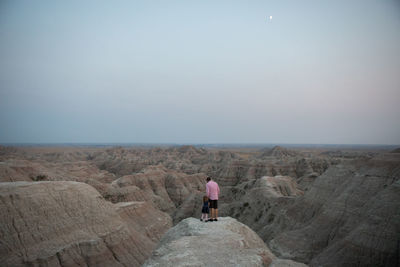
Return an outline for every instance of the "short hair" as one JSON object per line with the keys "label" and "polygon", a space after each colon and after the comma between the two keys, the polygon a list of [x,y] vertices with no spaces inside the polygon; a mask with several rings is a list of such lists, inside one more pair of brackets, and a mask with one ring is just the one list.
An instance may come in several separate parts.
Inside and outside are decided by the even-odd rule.
{"label": "short hair", "polygon": [[206,178],[207,182],[211,180],[211,177],[208,177]]}

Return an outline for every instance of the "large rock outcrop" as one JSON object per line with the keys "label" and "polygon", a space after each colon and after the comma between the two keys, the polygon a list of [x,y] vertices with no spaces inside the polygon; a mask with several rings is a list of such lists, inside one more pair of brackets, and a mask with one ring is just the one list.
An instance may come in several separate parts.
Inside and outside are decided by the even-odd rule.
{"label": "large rock outcrop", "polygon": [[140,232],[139,235],[145,235],[149,239],[156,245],[167,230],[172,227],[172,221],[170,217],[165,213],[155,208],[148,202],[120,202],[115,204],[117,211],[121,218],[126,224],[129,229],[134,233]]}
{"label": "large rock outcrop", "polygon": [[206,175],[202,173],[190,175],[172,170],[169,170],[161,166],[150,166],[138,173],[121,177],[112,182],[104,194],[105,198],[115,203],[122,201],[148,201],[161,210],[172,214],[183,204],[188,197],[194,194],[199,194],[202,190],[204,192]]}
{"label": "large rock outcrop", "polygon": [[220,207],[219,211],[221,216],[232,216],[249,226],[256,232],[272,222],[281,207],[288,203],[292,203],[299,197],[303,195],[303,191],[299,189],[298,185],[293,178],[286,176],[277,176],[273,177],[265,176],[260,178],[241,183],[240,185],[230,187],[226,186],[222,187],[220,201]]}
{"label": "large rock outcrop", "polygon": [[309,191],[295,202],[281,206],[281,211],[273,222],[265,226],[257,232],[267,241],[273,238],[269,243],[271,249],[276,253],[286,258],[308,263],[313,266],[346,266],[350,265],[373,266],[395,266],[399,264],[400,224],[400,168],[399,159],[392,156],[388,157],[383,155],[367,161],[359,160],[337,165],[330,168],[322,175],[317,178]]}
{"label": "large rock outcrop", "polygon": [[[166,214],[142,203],[120,203],[116,206],[106,200],[92,187],[86,184],[77,182],[15,182],[11,183],[0,183],[0,266],[74,266],[78,265],[85,266],[139,266],[146,260],[162,234],[172,225],[171,218]],[[146,225],[140,224],[139,219],[131,216],[143,216],[142,220]]]}
{"label": "large rock outcrop", "polygon": [[281,260],[276,258],[270,251],[263,241],[250,228],[234,219],[229,217],[221,217],[218,222],[213,222],[205,223],[193,218],[187,218],[171,229],[167,232],[160,242],[159,246],[154,250],[151,257],[144,265],[145,267],[166,266],[225,266],[271,266],[305,266],[304,264],[298,263],[288,260]]}

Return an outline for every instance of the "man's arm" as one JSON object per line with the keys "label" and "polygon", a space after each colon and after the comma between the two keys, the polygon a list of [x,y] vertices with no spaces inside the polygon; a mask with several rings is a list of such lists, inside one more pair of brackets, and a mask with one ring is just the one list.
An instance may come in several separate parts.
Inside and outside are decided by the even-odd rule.
{"label": "man's arm", "polygon": [[206,193],[207,197],[209,197],[209,193],[210,189],[209,191],[209,186],[207,182],[206,187]]}

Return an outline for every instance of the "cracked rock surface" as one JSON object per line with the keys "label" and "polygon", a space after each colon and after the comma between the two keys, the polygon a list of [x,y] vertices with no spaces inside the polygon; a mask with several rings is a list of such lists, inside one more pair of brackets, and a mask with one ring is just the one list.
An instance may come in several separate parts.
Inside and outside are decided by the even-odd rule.
{"label": "cracked rock surface", "polygon": [[150,258],[144,265],[145,267],[166,266],[271,266],[289,266],[298,267],[306,265],[289,260],[285,260],[277,259],[270,251],[258,235],[247,226],[230,217],[222,217],[216,222],[208,222],[206,223],[194,218],[187,218],[168,231],[162,239]]}

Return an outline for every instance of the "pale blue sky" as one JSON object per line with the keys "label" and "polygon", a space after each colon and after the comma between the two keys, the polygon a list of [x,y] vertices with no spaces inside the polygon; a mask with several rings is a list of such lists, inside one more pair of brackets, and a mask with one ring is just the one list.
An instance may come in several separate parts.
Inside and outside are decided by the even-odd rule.
{"label": "pale blue sky", "polygon": [[[4,1],[0,2],[0,142],[108,142],[203,143],[279,143],[400,144],[400,3],[396,1],[363,0],[357,1],[248,1]],[[266,20],[272,14],[273,20]]]}

